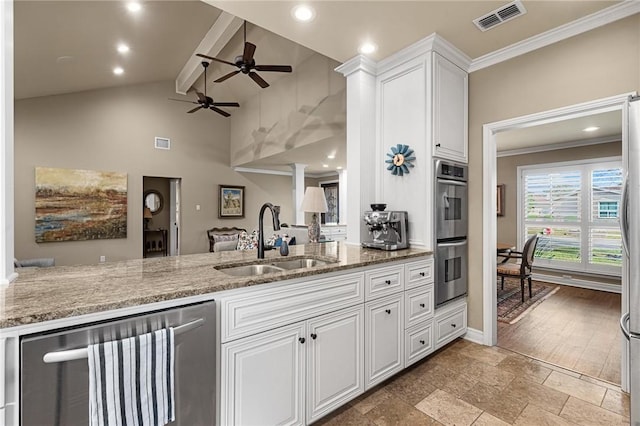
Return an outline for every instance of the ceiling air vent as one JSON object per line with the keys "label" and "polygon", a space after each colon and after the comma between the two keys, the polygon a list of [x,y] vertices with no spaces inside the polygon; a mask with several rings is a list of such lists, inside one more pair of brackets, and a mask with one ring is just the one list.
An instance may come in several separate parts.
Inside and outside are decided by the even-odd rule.
{"label": "ceiling air vent", "polygon": [[509,20],[526,13],[526,10],[520,1],[517,0],[474,20],[473,23],[482,31],[486,31]]}

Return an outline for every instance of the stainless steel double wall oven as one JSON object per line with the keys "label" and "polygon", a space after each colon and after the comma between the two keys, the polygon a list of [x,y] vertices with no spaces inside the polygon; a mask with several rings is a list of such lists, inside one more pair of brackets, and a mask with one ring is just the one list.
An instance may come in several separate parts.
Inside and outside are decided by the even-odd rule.
{"label": "stainless steel double wall oven", "polygon": [[467,281],[468,259],[467,243],[468,225],[468,211],[467,166],[438,159],[434,163],[435,176],[434,225],[435,243],[435,295],[436,307],[449,301],[467,294]]}

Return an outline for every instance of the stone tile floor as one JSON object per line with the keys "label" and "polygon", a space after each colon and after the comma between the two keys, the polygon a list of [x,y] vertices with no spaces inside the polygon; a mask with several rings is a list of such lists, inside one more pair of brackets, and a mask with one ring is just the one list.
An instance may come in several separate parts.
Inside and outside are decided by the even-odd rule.
{"label": "stone tile floor", "polygon": [[357,425],[536,425],[629,425],[629,395],[622,392],[618,386],[535,360],[501,348],[484,346],[458,339],[400,374],[379,385],[322,419],[315,424],[340,426]]}

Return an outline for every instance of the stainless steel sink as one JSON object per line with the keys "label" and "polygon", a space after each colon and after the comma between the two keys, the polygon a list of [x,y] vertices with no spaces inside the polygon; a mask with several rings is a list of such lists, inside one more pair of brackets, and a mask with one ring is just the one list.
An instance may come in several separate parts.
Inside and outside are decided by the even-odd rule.
{"label": "stainless steel sink", "polygon": [[225,267],[223,266],[214,268],[226,274],[236,276],[253,276],[267,274],[272,273],[283,272],[285,269],[276,266],[265,264],[255,264],[253,265],[247,265],[231,267]]}
{"label": "stainless steel sink", "polygon": [[252,264],[237,266],[231,266],[221,265],[214,268],[226,274],[236,276],[255,276],[298,269],[304,269],[327,265],[334,262],[327,260],[312,258],[298,258],[296,259],[291,259],[273,260],[269,263]]}
{"label": "stainless steel sink", "polygon": [[312,258],[302,258],[300,259],[296,259],[276,261],[272,262],[271,264],[280,268],[287,270],[299,269],[304,268],[308,268],[327,265],[331,262]]}

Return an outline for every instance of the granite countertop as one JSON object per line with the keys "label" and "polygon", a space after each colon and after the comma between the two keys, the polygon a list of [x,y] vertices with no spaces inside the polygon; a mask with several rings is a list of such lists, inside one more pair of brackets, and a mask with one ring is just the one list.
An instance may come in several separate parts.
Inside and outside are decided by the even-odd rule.
{"label": "granite countertop", "polygon": [[[223,264],[248,264],[257,262],[255,251],[230,251],[157,258],[150,258],[83,266],[63,266],[48,268],[26,268],[18,270],[19,276],[15,283],[0,288],[0,329],[81,315],[199,295],[271,282],[308,276],[428,255],[431,251],[411,248],[397,251],[383,251],[363,248],[341,242],[332,242],[290,246],[289,259],[311,256],[333,261],[327,265],[248,277],[231,276],[213,268]],[[276,250],[265,252],[265,262],[282,258]]]}

